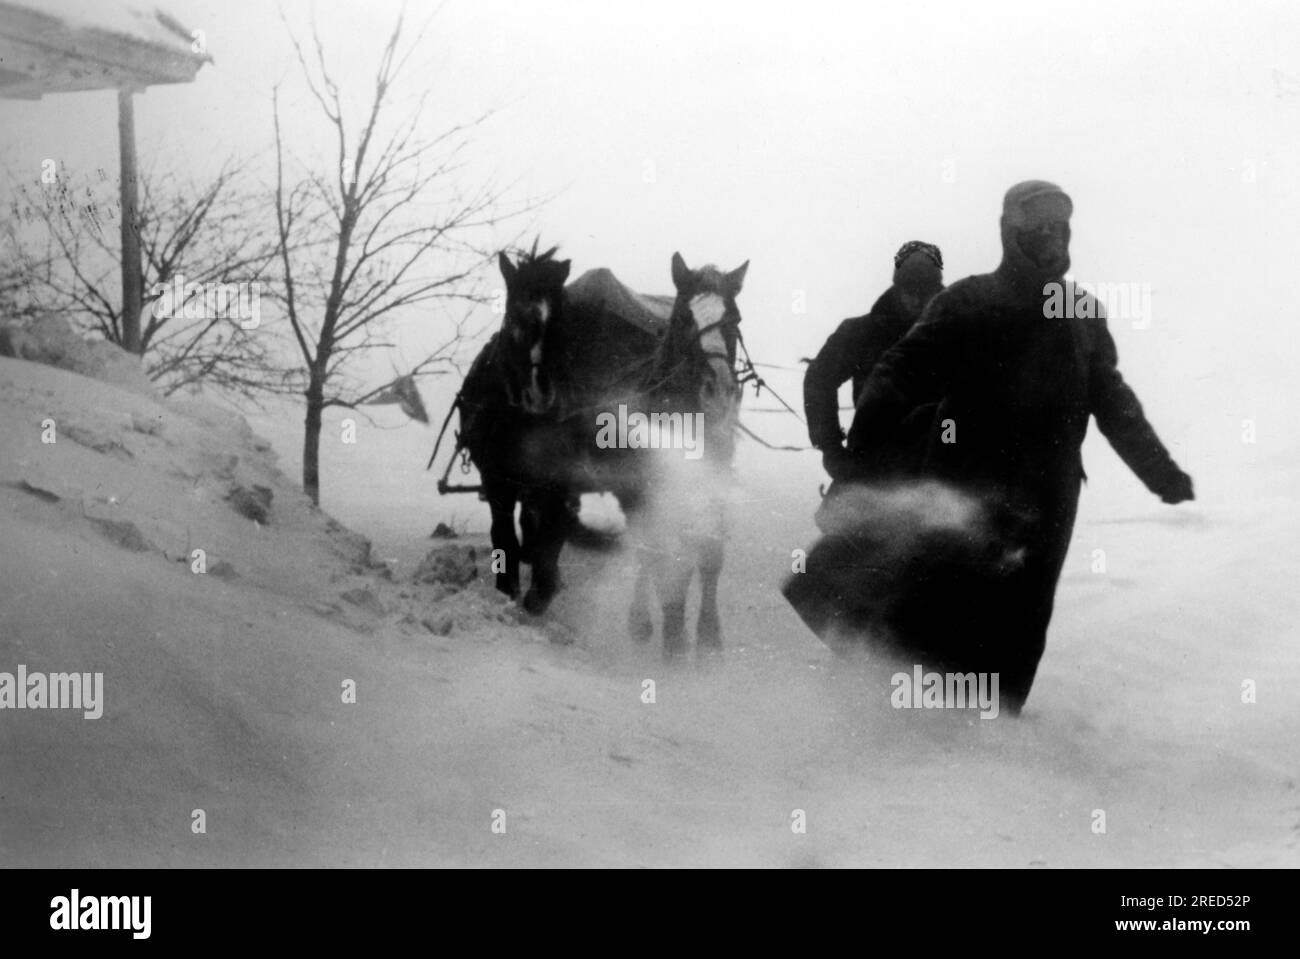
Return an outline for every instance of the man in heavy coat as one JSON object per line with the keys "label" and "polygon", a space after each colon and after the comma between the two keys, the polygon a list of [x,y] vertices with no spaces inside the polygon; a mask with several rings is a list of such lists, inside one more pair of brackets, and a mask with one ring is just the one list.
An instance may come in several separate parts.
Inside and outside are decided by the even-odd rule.
{"label": "man in heavy coat", "polygon": [[[1056,587],[1072,532],[1083,473],[1080,450],[1091,415],[1120,457],[1151,491],[1170,504],[1193,499],[1192,479],[1176,465],[1146,419],[1140,403],[1117,369],[1117,352],[1100,306],[1066,282],[1072,201],[1060,188],[1043,180],[1018,184],[1006,193],[1001,221],[1002,260],[996,271],[958,281],[933,300],[920,320],[876,365],[864,387],[848,437],[848,452],[864,456],[889,438],[901,418],[926,399],[942,399],[936,419],[943,432],[932,439],[925,472],[954,484],[1023,519],[1024,562],[1008,577],[983,661],[990,672],[999,672],[1003,708],[1016,715],[1027,698],[1044,648]],[[1065,318],[1050,306],[1071,303]]]}
{"label": "man in heavy coat", "polygon": [[843,444],[845,436],[839,420],[838,393],[844,382],[851,381],[855,403],[875,363],[912,327],[932,298],[943,289],[943,260],[938,246],[915,240],[904,244],[895,255],[893,283],[876,301],[867,314],[843,320],[808,366],[804,380],[804,404],[811,445],[823,453],[823,466],[837,483],[869,474],[879,478],[908,471],[923,452],[934,405],[915,411],[899,424],[891,443],[874,450],[870,464],[846,455]]}

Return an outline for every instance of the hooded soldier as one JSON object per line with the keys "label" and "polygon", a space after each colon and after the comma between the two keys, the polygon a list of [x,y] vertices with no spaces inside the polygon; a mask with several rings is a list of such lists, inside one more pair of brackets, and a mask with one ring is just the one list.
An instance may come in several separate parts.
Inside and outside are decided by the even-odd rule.
{"label": "hooded soldier", "polygon": [[[1090,415],[1124,462],[1152,492],[1171,504],[1193,499],[1192,479],[1177,466],[1145,417],[1140,403],[1117,369],[1117,352],[1101,308],[1068,285],[1071,199],[1052,182],[1030,181],[1013,186],[1005,196],[1001,221],[1002,261],[994,272],[956,282],[932,301],[922,319],[877,363],[859,398],[847,449],[867,451],[879,444],[920,401],[941,399],[929,448],[925,471],[974,493],[1020,520],[1025,550],[1022,564],[1008,578],[998,621],[971,648],[979,647],[980,668],[1000,673],[1002,704],[1016,714],[1028,696],[1044,647],[1057,583],[1070,540],[1084,471],[1080,451]],[[1062,294],[1080,306],[1069,318],[1058,318],[1047,302],[1059,303]]]}
{"label": "hooded soldier", "polygon": [[923,451],[933,405],[907,418],[887,443],[873,450],[870,457],[852,458],[846,455],[838,411],[838,390],[850,379],[855,402],[873,366],[913,325],[933,297],[943,289],[941,252],[936,245],[912,240],[901,247],[894,257],[893,285],[879,297],[868,314],[843,320],[810,364],[804,378],[804,403],[811,444],[823,452],[823,465],[834,480],[869,474],[878,477],[906,471]]}

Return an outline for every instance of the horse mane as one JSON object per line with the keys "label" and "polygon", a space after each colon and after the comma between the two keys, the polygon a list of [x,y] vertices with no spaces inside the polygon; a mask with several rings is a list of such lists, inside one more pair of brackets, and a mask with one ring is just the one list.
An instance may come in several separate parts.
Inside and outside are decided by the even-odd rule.
{"label": "horse mane", "polygon": [[558,245],[552,247],[539,255],[537,251],[541,237],[536,237],[531,250],[526,251],[522,248],[517,248],[516,253],[517,266],[521,267],[535,265],[554,260],[554,256],[558,250]]}
{"label": "horse mane", "polygon": [[531,250],[517,249],[515,253],[517,276],[516,282],[521,290],[536,293],[563,289],[565,274],[565,264],[555,258],[559,247],[554,246],[544,252],[538,253],[539,239],[535,239]]}
{"label": "horse mane", "polygon": [[695,293],[713,293],[730,299],[729,279],[715,264],[706,264],[694,270],[696,285]]}

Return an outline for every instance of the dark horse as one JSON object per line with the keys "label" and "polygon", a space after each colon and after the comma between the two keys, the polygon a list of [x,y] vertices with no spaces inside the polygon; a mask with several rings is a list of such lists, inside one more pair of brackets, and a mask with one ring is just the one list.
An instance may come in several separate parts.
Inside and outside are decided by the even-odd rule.
{"label": "dark horse", "polygon": [[[703,595],[698,631],[701,648],[721,645],[715,592],[723,556],[722,498],[734,448],[734,429],[740,394],[734,373],[740,316],[735,302],[748,264],[727,275],[710,266],[691,271],[677,253],[672,258],[675,298],[642,296],[626,289],[605,270],[590,271],[565,290],[570,262],[554,260],[552,251],[498,258],[508,294],[502,326],[473,364],[461,393],[462,441],[479,471],[492,515],[493,566],[498,589],[515,598],[520,591],[520,562],[532,564],[532,581],[522,603],[529,612],[543,612],[558,588],[558,559],[577,516],[574,504],[581,492],[612,491],[636,527],[645,531],[629,625],[634,638],[645,641],[653,631],[648,605],[650,582],[657,584],[663,606],[665,649],[670,654],[684,650],[684,604],[694,568],[700,569]],[[516,535],[513,509],[520,504],[522,540]]]}
{"label": "dark horse", "polygon": [[[482,495],[491,509],[492,564],[498,590],[518,599],[521,561],[533,564],[533,579],[522,605],[530,612],[544,612],[558,586],[558,557],[572,519],[567,453],[573,452],[572,431],[558,402],[557,373],[564,355],[564,287],[571,263],[553,259],[554,249],[540,255],[535,252],[521,256],[517,266],[502,252],[498,258],[507,293],[505,314],[501,326],[472,364],[460,393],[461,445],[467,450],[482,479]],[[522,545],[515,532],[515,505],[521,505]]]}

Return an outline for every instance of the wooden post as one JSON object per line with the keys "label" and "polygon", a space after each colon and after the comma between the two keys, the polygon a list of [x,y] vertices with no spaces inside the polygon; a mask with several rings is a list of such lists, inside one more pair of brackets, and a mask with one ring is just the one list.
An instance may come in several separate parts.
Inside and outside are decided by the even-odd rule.
{"label": "wooden post", "polygon": [[138,186],[133,101],[134,89],[122,86],[118,91],[120,166],[121,245],[122,297],[122,347],[131,353],[142,354],[140,320],[143,304],[142,261],[138,228]]}

